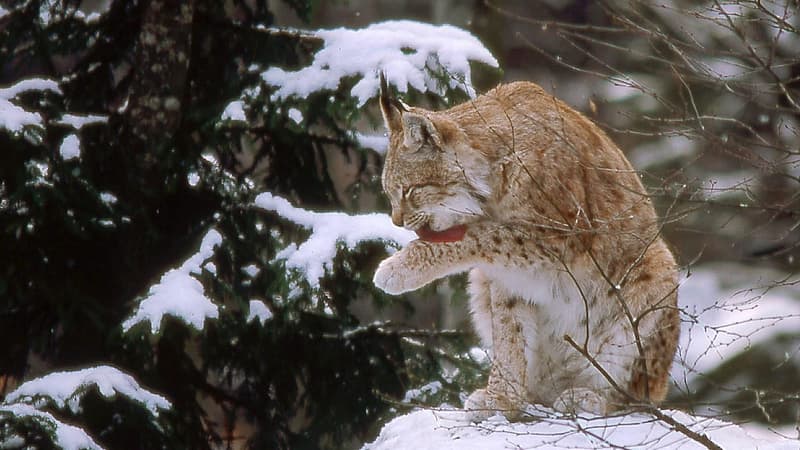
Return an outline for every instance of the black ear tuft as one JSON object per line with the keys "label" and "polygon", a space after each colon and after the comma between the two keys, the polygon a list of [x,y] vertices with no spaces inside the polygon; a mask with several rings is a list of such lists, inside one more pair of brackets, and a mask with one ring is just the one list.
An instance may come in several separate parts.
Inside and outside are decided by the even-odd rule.
{"label": "black ear tuft", "polygon": [[392,96],[384,73],[382,70],[379,74],[380,84],[380,91],[379,96],[381,111],[383,115],[386,126],[390,132],[398,132],[402,130],[401,117],[402,113],[408,111],[408,108],[401,102]]}
{"label": "black ear tuft", "polygon": [[380,100],[382,109],[386,110],[391,105],[392,101],[390,94],[388,85],[385,74],[382,70],[379,75],[380,83]]}

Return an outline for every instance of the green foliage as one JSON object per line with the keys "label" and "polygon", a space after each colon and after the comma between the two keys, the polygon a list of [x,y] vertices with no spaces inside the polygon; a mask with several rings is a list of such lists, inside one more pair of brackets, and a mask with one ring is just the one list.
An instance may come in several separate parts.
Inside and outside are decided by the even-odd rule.
{"label": "green foliage", "polygon": [[[351,130],[361,113],[348,93],[352,79],[336,90],[276,104],[257,72],[278,63],[283,67],[302,66],[314,45],[300,36],[263,32],[275,20],[264,1],[235,2],[235,20],[222,1],[197,1],[194,5],[191,52],[186,66],[178,126],[143,140],[135,135],[136,114],[126,107],[143,77],[136,62],[150,3],[115,0],[98,20],[83,21],[70,1],[20,1],[10,4],[0,34],[3,86],[33,76],[57,80],[62,92],[30,91],[14,98],[14,103],[43,116],[42,126],[28,126],[19,135],[0,128],[0,255],[0,341],[1,396],[8,393],[5,380],[23,380],[45,372],[109,362],[131,374],[144,386],[167,397],[174,406],[152,422],[140,405],[125,399],[108,400],[92,393],[83,399],[81,412],[48,411],[80,427],[105,448],[212,448],[246,440],[250,448],[335,448],[355,445],[371,437],[409,388],[442,379],[450,389],[432,401],[459,402],[460,386],[473,382],[478,366],[465,355],[470,339],[462,334],[409,329],[400,325],[363,325],[350,309],[357,298],[381,306],[394,302],[372,287],[371,272],[386,253],[381,243],[365,243],[350,252],[341,248],[332,270],[316,291],[274,257],[287,243],[300,240],[308,233],[273,214],[252,208],[255,195],[264,190],[289,198],[300,207],[323,210],[353,209],[336,196],[322,147],[365,160],[369,154],[353,141]],[[220,316],[199,332],[172,318],[166,318],[157,336],[141,325],[123,335],[120,325],[159,277],[194,252],[201,237],[213,226],[224,239],[200,277],[207,296],[220,306]],[[52,448],[53,430],[39,421],[5,415],[0,416],[0,443],[21,441],[34,448]],[[244,93],[248,123],[220,120],[224,107]],[[108,121],[75,129],[59,120],[67,113],[107,115]],[[274,316],[263,324],[247,319],[250,300],[264,301]],[[58,151],[65,137],[73,133],[80,137],[80,158],[64,159]],[[302,19],[310,18],[312,1],[289,2]],[[297,108],[305,118],[300,125],[287,118],[288,108]],[[375,181],[361,184],[364,191],[378,189]],[[242,270],[249,265],[258,269],[254,276]]]}

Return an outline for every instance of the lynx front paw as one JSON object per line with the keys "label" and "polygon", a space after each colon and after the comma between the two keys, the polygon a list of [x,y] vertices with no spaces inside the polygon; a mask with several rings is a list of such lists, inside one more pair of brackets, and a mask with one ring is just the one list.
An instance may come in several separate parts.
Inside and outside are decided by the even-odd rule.
{"label": "lynx front paw", "polygon": [[479,423],[495,415],[500,414],[504,416],[510,421],[518,421],[525,413],[526,405],[516,405],[504,396],[494,395],[485,389],[479,389],[474,392],[468,397],[464,403],[464,408],[467,414],[467,417],[470,422]]}
{"label": "lynx front paw", "polygon": [[406,292],[413,291],[423,286],[428,283],[416,276],[415,272],[404,265],[399,252],[394,255],[381,262],[376,271],[373,278],[374,285],[388,294],[397,295]]}
{"label": "lynx front paw", "polygon": [[606,414],[607,407],[606,400],[596,392],[592,390],[584,388],[572,388],[564,391],[556,400],[553,405],[553,409],[564,414],[569,414],[588,413],[598,415],[602,415]]}

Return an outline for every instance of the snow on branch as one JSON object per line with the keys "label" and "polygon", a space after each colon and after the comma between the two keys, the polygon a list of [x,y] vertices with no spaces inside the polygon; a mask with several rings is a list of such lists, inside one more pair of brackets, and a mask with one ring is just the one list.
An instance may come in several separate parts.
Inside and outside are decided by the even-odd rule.
{"label": "snow on branch", "polygon": [[[311,236],[299,246],[291,244],[278,253],[277,259],[285,260],[287,269],[296,269],[303,273],[312,288],[317,288],[320,280],[332,266],[337,250],[337,243],[343,243],[349,250],[354,248],[362,241],[382,241],[387,244],[404,245],[417,237],[413,232],[394,226],[387,214],[374,213],[361,215],[349,215],[338,212],[313,212],[292,206],[286,199],[267,193],[261,193],[255,200],[255,205],[262,209],[275,212],[282,217],[311,231]],[[387,251],[392,251],[392,246],[387,246]]]}
{"label": "snow on branch", "polygon": [[0,129],[6,129],[14,133],[20,133],[25,126],[43,126],[43,120],[40,114],[34,111],[29,111],[12,103],[10,100],[23,92],[36,91],[51,91],[57,93],[62,93],[57,82],[53,80],[37,78],[20,80],[13,85],[0,89]]}
{"label": "snow on branch", "polygon": [[265,82],[278,88],[274,95],[276,99],[285,99],[292,96],[305,97],[316,91],[337,89],[344,78],[351,77],[361,78],[351,90],[351,96],[358,98],[359,107],[378,94],[379,86],[378,73],[384,70],[389,83],[394,84],[402,92],[407,92],[409,85],[420,92],[430,91],[444,96],[445,90],[432,75],[446,73],[449,77],[449,88],[464,90],[470,97],[475,97],[469,62],[474,61],[498,68],[498,62],[479,40],[466,31],[449,25],[438,26],[405,20],[379,22],[362,29],[350,29],[342,28],[309,32],[323,40],[323,47],[315,55],[311,65],[297,71],[288,71],[278,68],[271,68],[261,74]]}
{"label": "snow on branch", "polygon": [[[102,450],[102,447],[97,444],[84,430],[75,426],[59,421],[56,417],[49,413],[37,409],[29,405],[20,403],[6,405],[0,403],[0,416],[6,413],[11,415],[19,419],[24,418],[30,418],[46,429],[51,430],[56,445],[63,450]],[[0,443],[0,448],[18,448],[7,444],[13,444],[7,440]],[[24,442],[20,442],[20,449],[24,444]]]}
{"label": "snow on branch", "polygon": [[158,283],[150,287],[148,295],[145,299],[141,301],[134,315],[125,320],[122,325],[123,331],[127,332],[136,324],[146,321],[150,322],[152,334],[158,333],[164,315],[170,315],[178,318],[198,330],[202,330],[206,318],[216,319],[219,315],[218,306],[205,296],[203,285],[191,274],[199,274],[202,270],[201,266],[204,261],[213,255],[214,248],[222,242],[222,237],[218,231],[212,229],[203,238],[199,251],[186,260],[179,268],[170,270],[163,275]]}
{"label": "snow on branch", "polygon": [[101,124],[108,124],[108,115],[86,114],[75,114],[67,113],[54,122],[57,124],[64,125],[74,129],[79,130],[86,126]]}
{"label": "snow on branch", "polygon": [[119,394],[143,405],[153,416],[157,416],[159,409],[168,409],[172,407],[168,400],[141,387],[132,376],[111,366],[98,366],[80,370],[51,373],[24,383],[6,396],[5,403],[24,403],[38,406],[42,400],[48,399],[54,403],[57,408],[62,409],[66,406],[74,413],[80,413],[80,403],[85,393],[94,386],[104,398],[111,398]]}

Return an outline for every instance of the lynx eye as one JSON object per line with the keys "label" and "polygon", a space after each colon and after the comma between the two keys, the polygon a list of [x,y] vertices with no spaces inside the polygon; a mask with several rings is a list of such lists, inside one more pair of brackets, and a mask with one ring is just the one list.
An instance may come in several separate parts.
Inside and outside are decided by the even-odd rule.
{"label": "lynx eye", "polygon": [[411,186],[406,188],[405,188],[402,193],[402,198],[404,199],[408,199],[414,192],[416,188],[415,186]]}

